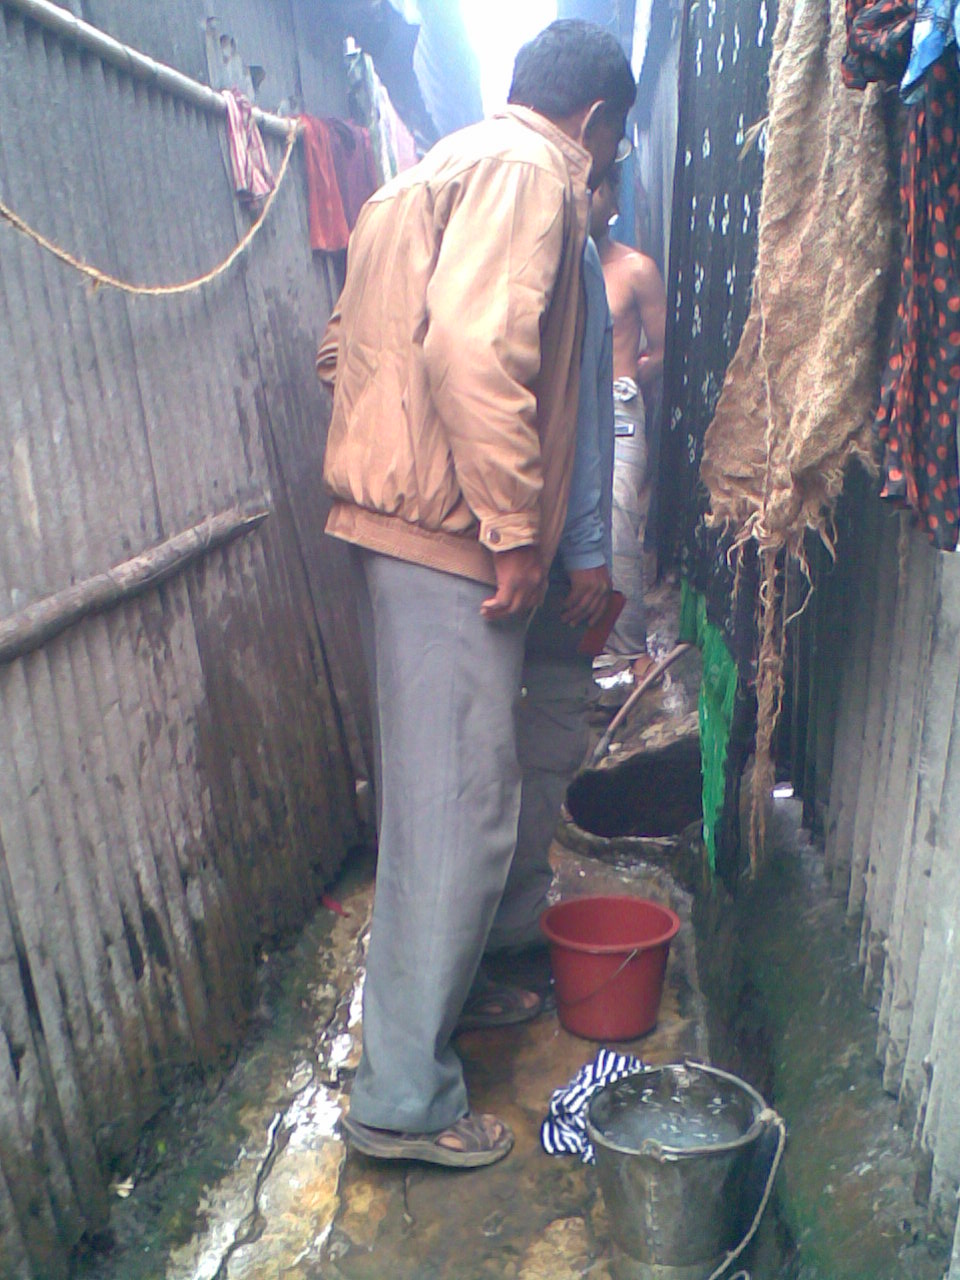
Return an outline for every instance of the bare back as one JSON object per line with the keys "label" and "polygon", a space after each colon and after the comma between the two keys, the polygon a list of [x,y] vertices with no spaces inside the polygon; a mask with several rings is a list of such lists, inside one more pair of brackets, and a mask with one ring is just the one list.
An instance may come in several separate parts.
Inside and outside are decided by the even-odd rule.
{"label": "bare back", "polygon": [[641,387],[649,386],[659,374],[663,360],[666,302],[664,286],[658,270],[652,259],[628,247],[608,239],[599,247],[613,324],[614,378],[628,377],[636,380]]}

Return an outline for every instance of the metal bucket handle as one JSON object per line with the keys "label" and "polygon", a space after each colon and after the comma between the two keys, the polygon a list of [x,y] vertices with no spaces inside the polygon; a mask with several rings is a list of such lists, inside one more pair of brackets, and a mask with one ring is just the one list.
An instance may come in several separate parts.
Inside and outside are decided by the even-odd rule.
{"label": "metal bucket handle", "polygon": [[616,980],[634,958],[639,955],[641,948],[635,947],[629,953],[615,971],[605,977],[594,990],[572,1000],[563,1000],[559,1002],[566,1008],[572,1008],[593,999],[602,991]]}
{"label": "metal bucket handle", "polygon": [[[775,1127],[778,1132],[777,1148],[771,1166],[763,1195],[755,1215],[747,1232],[738,1246],[727,1254],[726,1258],[711,1274],[708,1280],[718,1280],[732,1263],[742,1254],[756,1233],[770,1198],[785,1146],[786,1138],[786,1125],[782,1117],[772,1108],[765,1108],[758,1117],[758,1121],[768,1127]],[[741,1269],[729,1280],[750,1280],[749,1273]]]}
{"label": "metal bucket handle", "polygon": [[[783,1155],[787,1136],[786,1125],[782,1117],[773,1109],[763,1105],[747,1133],[734,1144],[727,1144],[728,1149],[750,1139],[758,1128],[776,1128],[778,1135],[777,1146],[760,1203],[749,1228],[736,1248],[728,1252],[723,1260],[707,1279],[718,1280],[741,1255],[755,1235],[768,1204]],[[745,1083],[737,1077],[710,1065],[687,1058],[684,1066],[698,1069],[731,1082],[743,1088]],[[666,1149],[651,1141],[646,1153],[660,1159],[668,1158]],[[750,1280],[750,1274],[742,1268],[727,1280]],[[698,1154],[696,1150],[686,1149],[683,1154]],[[762,1103],[762,1099],[751,1087],[747,1087]],[[669,1156],[677,1158],[681,1152],[669,1152]],[[717,1150],[713,1147],[702,1150]],[[588,1115],[588,1132],[590,1123]]]}

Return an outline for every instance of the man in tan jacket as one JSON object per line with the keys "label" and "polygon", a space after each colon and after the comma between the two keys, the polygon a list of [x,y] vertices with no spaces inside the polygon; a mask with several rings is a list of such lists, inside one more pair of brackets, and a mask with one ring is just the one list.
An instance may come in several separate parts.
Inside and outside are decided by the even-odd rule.
{"label": "man in tan jacket", "polygon": [[[361,632],[375,709],[379,860],[363,1009],[363,1055],[343,1127],[352,1145],[370,1155],[468,1167],[491,1163],[509,1152],[513,1135],[499,1118],[469,1112],[461,1064],[450,1043],[458,1025],[470,1025],[489,994],[474,988],[484,944],[506,881],[516,840],[520,787],[514,724],[527,621],[540,600],[563,527],[574,454],[582,325],[581,268],[591,190],[613,163],[636,88],[627,60],[613,37],[589,23],[556,22],[519,52],[507,111],[442,141],[420,164],[389,183],[365,205],[351,240],[345,286],[318,357],[318,372],[335,390],[323,477],[335,500],[326,531],[355,547]],[[568,621],[594,617],[604,604],[605,576],[585,569],[571,576]],[[505,1023],[537,1012],[537,997],[508,989],[497,991]]]}

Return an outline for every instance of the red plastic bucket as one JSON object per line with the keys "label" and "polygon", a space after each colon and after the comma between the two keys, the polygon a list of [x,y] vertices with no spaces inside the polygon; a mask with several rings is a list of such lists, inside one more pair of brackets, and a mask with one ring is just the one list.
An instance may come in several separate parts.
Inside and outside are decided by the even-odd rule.
{"label": "red plastic bucket", "polygon": [[634,1039],[650,1030],[657,1021],[670,942],[679,930],[680,918],[670,909],[643,898],[619,895],[573,898],[549,908],[541,918],[541,927],[549,941],[560,1022],[567,1031],[584,1038],[601,1041]]}

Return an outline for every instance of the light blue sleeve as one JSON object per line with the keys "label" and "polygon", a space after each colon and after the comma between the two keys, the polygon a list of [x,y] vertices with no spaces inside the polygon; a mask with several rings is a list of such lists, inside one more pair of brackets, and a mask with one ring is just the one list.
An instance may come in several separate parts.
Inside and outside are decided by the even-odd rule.
{"label": "light blue sleeve", "polygon": [[599,567],[612,562],[611,527],[614,421],[612,386],[612,326],[599,256],[592,240],[588,239],[584,254],[583,273],[586,298],[586,316],[581,367],[576,446],[567,515],[559,549],[562,565],[568,571]]}

